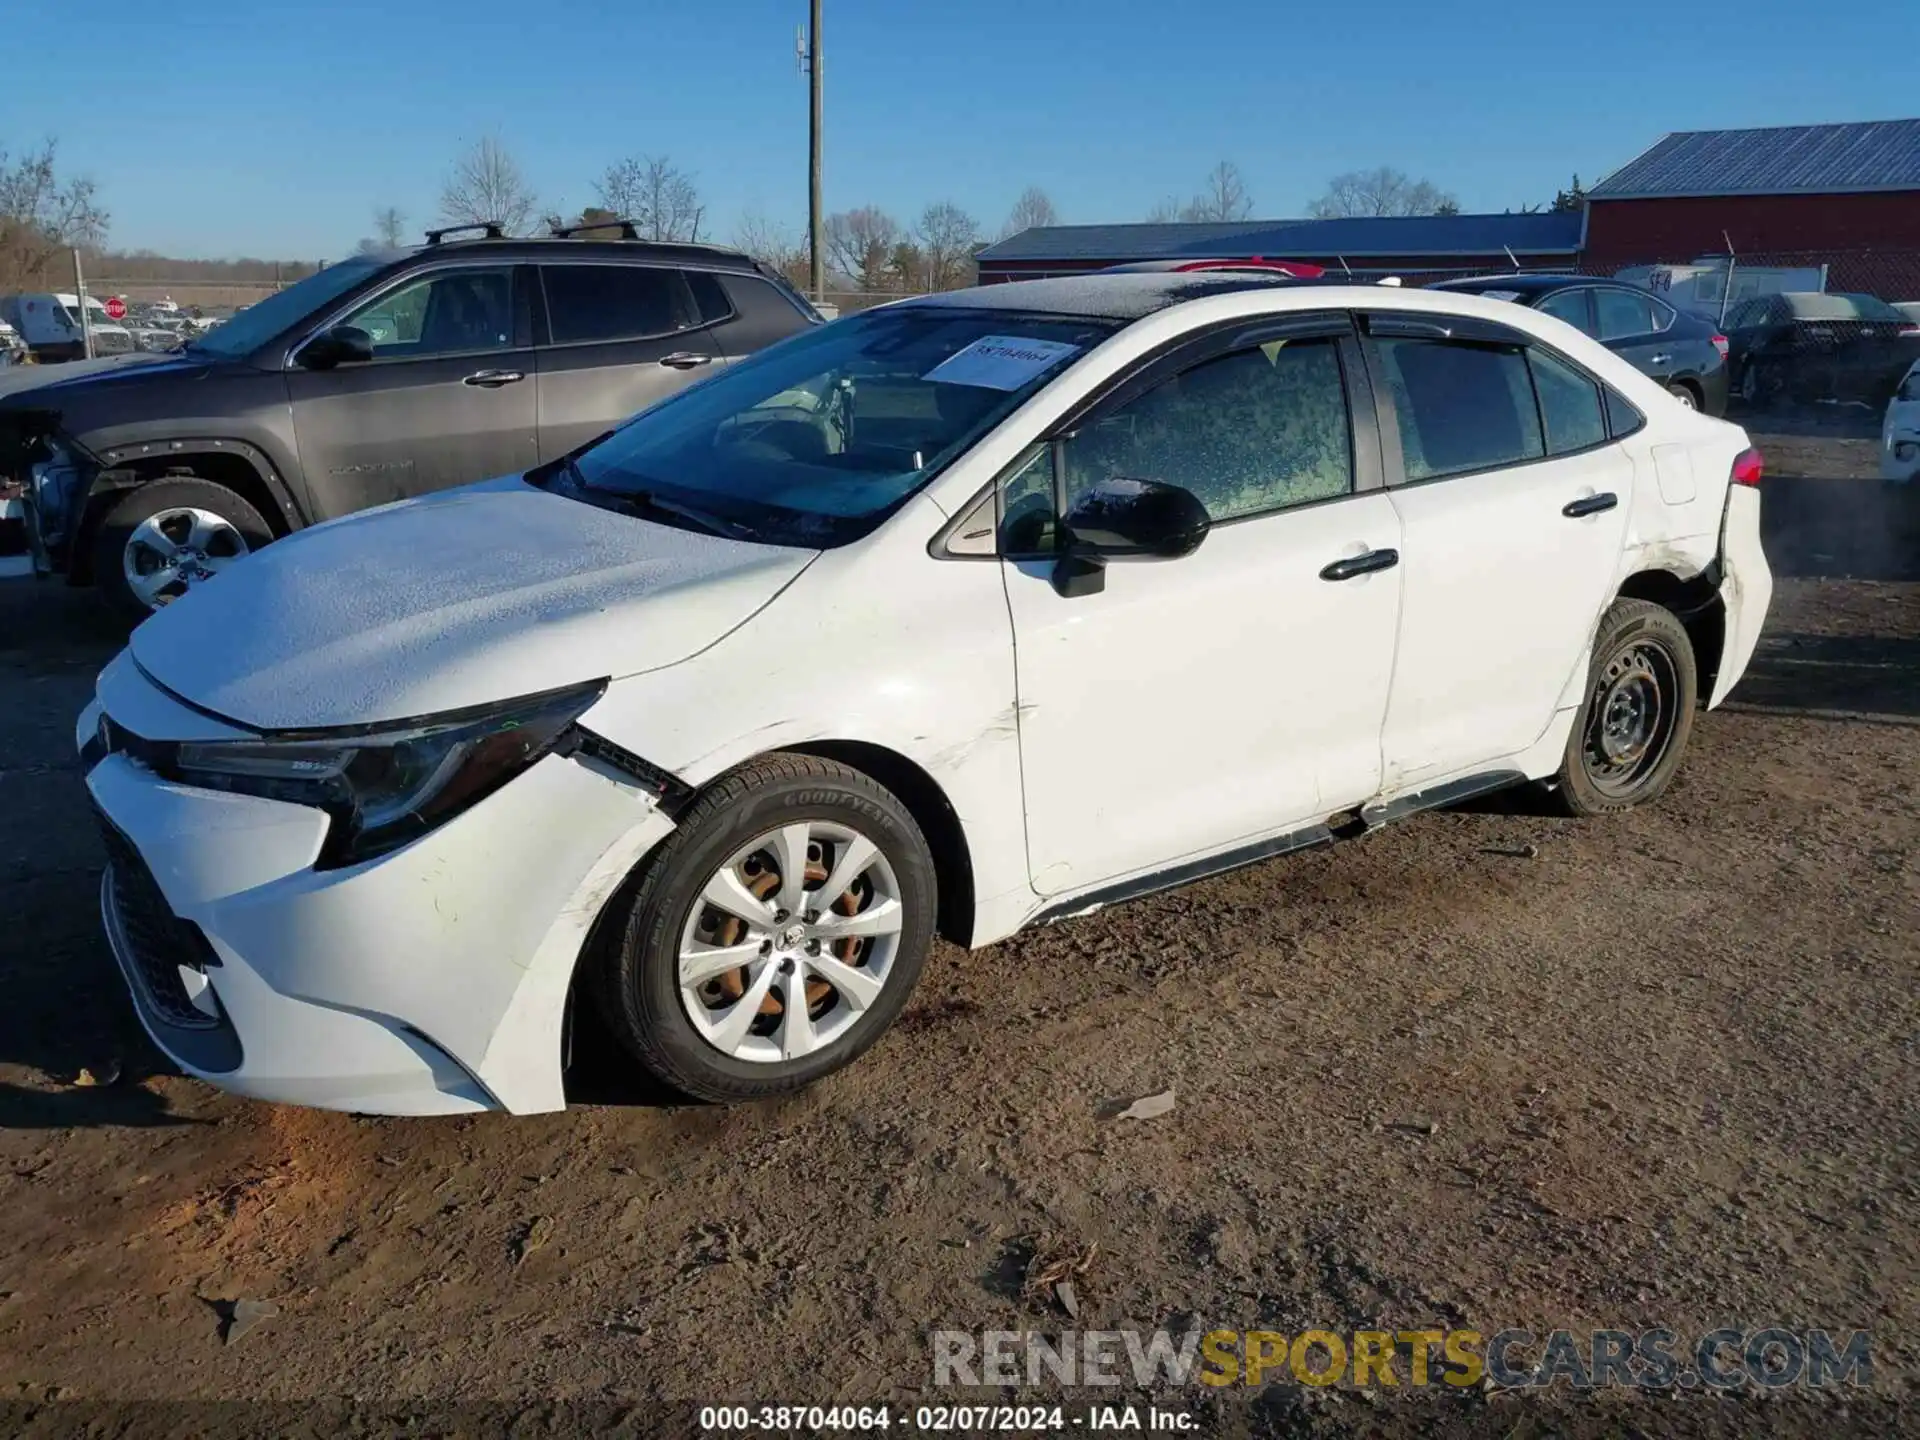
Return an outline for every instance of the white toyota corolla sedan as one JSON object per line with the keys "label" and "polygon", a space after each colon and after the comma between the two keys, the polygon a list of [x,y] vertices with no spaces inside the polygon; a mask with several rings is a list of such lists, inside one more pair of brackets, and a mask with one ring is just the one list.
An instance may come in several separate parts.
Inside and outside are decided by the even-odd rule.
{"label": "white toyota corolla sedan", "polygon": [[150,1034],[185,1071],[248,1096],[372,1113],[560,1108],[571,1006],[593,1005],[639,1063],[694,1096],[733,1101],[793,1090],[853,1060],[901,1013],[938,933],[968,947],[1524,780],[1543,781],[1574,815],[1612,812],[1658,796],[1679,765],[1697,709],[1719,704],[1750,660],[1772,592],[1759,537],[1759,458],[1740,429],[1689,410],[1608,350],[1539,310],[1462,295],[1204,273],[1118,274],[1009,284],[904,302],[815,329],[743,361],[534,471],[358,514],[296,534],[148,620],[102,675],[77,731],[111,859],[101,894],[106,931]]}

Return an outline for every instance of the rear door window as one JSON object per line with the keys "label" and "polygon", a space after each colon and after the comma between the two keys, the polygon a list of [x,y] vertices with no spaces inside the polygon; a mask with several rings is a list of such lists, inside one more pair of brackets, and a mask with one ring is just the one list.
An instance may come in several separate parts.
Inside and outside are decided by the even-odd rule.
{"label": "rear door window", "polygon": [[550,264],[541,267],[548,308],[552,343],[557,345],[639,339],[670,334],[689,327],[693,322],[693,301],[678,270],[632,265]]}
{"label": "rear door window", "polygon": [[1374,341],[1397,422],[1406,480],[1416,481],[1524,463],[1543,458],[1546,451],[1527,358],[1519,347],[1455,341],[1384,337]]}

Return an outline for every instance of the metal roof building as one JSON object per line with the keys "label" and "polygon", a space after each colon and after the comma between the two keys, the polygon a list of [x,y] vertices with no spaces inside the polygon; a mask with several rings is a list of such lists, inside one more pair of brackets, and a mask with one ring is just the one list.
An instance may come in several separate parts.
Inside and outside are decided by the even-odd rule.
{"label": "metal roof building", "polygon": [[1583,216],[1577,212],[1514,214],[1056,226],[1032,228],[986,248],[977,256],[981,283],[1075,273],[1139,261],[1252,257],[1309,261],[1337,270],[1345,266],[1357,275],[1470,273],[1511,266],[1515,258],[1528,269],[1570,264],[1582,248]]}
{"label": "metal roof building", "polygon": [[1749,260],[1816,260],[1834,266],[1831,288],[1898,289],[1894,271],[1912,267],[1920,248],[1920,119],[1670,133],[1590,189],[1585,265],[1605,268],[1665,261],[1683,262],[1732,251]]}

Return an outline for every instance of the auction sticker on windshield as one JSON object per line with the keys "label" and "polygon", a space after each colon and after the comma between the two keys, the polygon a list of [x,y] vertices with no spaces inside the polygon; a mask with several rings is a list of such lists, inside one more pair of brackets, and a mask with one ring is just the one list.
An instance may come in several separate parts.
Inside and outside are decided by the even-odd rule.
{"label": "auction sticker on windshield", "polygon": [[922,376],[924,380],[1010,391],[1017,390],[1080,348],[1071,343],[1006,336],[990,335],[979,338]]}

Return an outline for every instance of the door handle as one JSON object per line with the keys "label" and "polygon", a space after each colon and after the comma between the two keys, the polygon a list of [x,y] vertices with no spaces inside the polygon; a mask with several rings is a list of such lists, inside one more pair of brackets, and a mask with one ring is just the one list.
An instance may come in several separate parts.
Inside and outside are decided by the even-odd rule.
{"label": "door handle", "polygon": [[1653,355],[1649,359],[1649,363],[1653,365],[1663,365],[1671,363],[1673,356],[1669,353],[1662,353]]}
{"label": "door handle", "polygon": [[524,372],[516,370],[502,370],[495,369],[478,371],[463,378],[462,384],[479,388],[496,388],[521,381],[525,378]]}
{"label": "door handle", "polygon": [[1562,515],[1571,518],[1581,518],[1614,509],[1619,503],[1617,495],[1611,492],[1603,492],[1578,498],[1563,506]]}
{"label": "door handle", "polygon": [[707,354],[685,351],[677,351],[669,354],[661,358],[658,363],[663,366],[684,370],[694,369],[712,363],[713,357]]}
{"label": "door handle", "polygon": [[1342,581],[1396,566],[1400,560],[1396,549],[1374,549],[1359,555],[1346,557],[1328,564],[1319,571],[1320,578],[1330,581]]}

